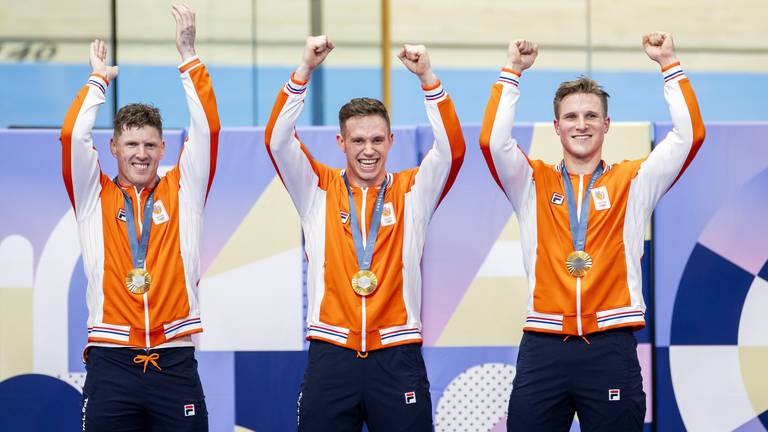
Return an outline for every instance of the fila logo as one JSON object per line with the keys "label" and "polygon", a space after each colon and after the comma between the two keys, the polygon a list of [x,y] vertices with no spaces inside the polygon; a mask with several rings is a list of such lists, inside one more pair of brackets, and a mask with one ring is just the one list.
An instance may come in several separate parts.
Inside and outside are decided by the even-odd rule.
{"label": "fila logo", "polygon": [[194,416],[195,414],[195,408],[194,404],[186,404],[188,405],[184,405],[184,410],[185,416]]}
{"label": "fila logo", "polygon": [[416,402],[416,397],[415,392],[411,391],[412,392],[408,392],[404,393],[405,400],[405,404],[415,404]]}
{"label": "fila logo", "polygon": [[124,208],[120,208],[117,213],[116,218],[121,221],[126,222],[126,213]]}
{"label": "fila logo", "polygon": [[551,199],[551,203],[557,205],[561,205],[564,201],[564,197],[561,193],[553,192]]}
{"label": "fila logo", "polygon": [[611,401],[620,401],[620,389],[609,389],[608,392],[608,400]]}
{"label": "fila logo", "polygon": [[349,219],[350,215],[349,213],[344,211],[340,211],[340,216],[342,224],[347,224],[347,223]]}

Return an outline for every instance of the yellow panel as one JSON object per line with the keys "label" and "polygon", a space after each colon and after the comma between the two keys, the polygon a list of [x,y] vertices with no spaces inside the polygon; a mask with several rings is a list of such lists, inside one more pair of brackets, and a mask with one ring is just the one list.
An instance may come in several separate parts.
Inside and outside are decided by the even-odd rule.
{"label": "yellow panel", "polygon": [[31,373],[33,368],[32,343],[32,288],[15,288],[1,287],[0,293],[0,381],[15,375]]}
{"label": "yellow panel", "polygon": [[739,347],[741,373],[744,385],[755,413],[762,413],[768,410],[768,369],[765,368],[768,363],[768,347],[764,346],[757,347]]}
{"label": "yellow panel", "polygon": [[518,346],[522,336],[522,328],[525,320],[528,291],[526,279],[521,277],[511,278],[483,278],[474,279],[437,342],[435,346]]}
{"label": "yellow panel", "polygon": [[242,426],[236,425],[235,424],[234,432],[256,432],[252,430]]}
{"label": "yellow panel", "polygon": [[279,178],[275,177],[262,194],[216,258],[206,273],[205,277],[213,276],[297,247],[301,246],[301,234],[299,217],[288,194]]}

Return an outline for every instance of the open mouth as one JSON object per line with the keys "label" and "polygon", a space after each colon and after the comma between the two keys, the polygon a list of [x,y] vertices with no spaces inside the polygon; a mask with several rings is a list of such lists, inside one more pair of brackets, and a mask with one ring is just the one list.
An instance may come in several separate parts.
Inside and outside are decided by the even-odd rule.
{"label": "open mouth", "polygon": [[371,169],[375,167],[379,160],[380,159],[358,159],[358,162],[362,168],[367,169]]}
{"label": "open mouth", "polygon": [[591,138],[593,136],[591,135],[585,134],[581,134],[579,135],[571,135],[572,139],[579,141],[585,141]]}
{"label": "open mouth", "polygon": [[140,170],[144,170],[149,168],[149,163],[141,163],[135,162],[131,164],[132,166],[133,167]]}

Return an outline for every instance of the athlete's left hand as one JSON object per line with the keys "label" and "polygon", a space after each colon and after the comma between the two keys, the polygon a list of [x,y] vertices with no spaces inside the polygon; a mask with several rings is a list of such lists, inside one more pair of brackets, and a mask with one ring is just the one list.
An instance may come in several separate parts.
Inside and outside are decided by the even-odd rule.
{"label": "athlete's left hand", "polygon": [[405,44],[398,55],[398,57],[409,71],[417,75],[421,81],[422,85],[427,86],[433,85],[437,82],[437,78],[433,72],[427,50],[424,45],[411,45]]}
{"label": "athlete's left hand", "polygon": [[651,59],[655,61],[663,68],[678,61],[675,52],[675,48],[672,36],[670,33],[664,32],[653,32],[646,35],[644,35],[642,41],[645,52]]}

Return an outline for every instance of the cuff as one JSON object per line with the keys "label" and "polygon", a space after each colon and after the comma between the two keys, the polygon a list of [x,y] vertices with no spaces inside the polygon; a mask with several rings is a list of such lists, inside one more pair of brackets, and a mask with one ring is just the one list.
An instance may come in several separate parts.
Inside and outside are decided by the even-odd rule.
{"label": "cuff", "polygon": [[105,94],[106,93],[106,89],[110,81],[104,75],[93,73],[89,77],[88,82],[87,80],[87,85],[91,85],[91,86],[96,88]]}
{"label": "cuff", "polygon": [[665,83],[670,83],[674,81],[678,81],[681,79],[686,77],[684,71],[678,61],[669,65],[662,69],[662,73],[664,78]]}
{"label": "cuff", "polygon": [[202,64],[202,63],[198,56],[196,55],[189,59],[178,66],[179,72],[182,74],[186,73]]}
{"label": "cuff", "polygon": [[441,82],[438,80],[436,83],[430,86],[422,86],[422,90],[424,91],[424,95],[426,100],[432,102],[438,103],[447,98],[447,93],[443,89]]}
{"label": "cuff", "polygon": [[504,84],[512,85],[515,87],[519,87],[519,78],[521,77],[521,73],[513,69],[503,68],[498,78],[498,82]]}
{"label": "cuff", "polygon": [[302,81],[298,80],[294,78],[294,73],[292,73],[289,81],[285,84],[284,89],[288,94],[300,95],[304,94],[307,88],[308,80]]}

